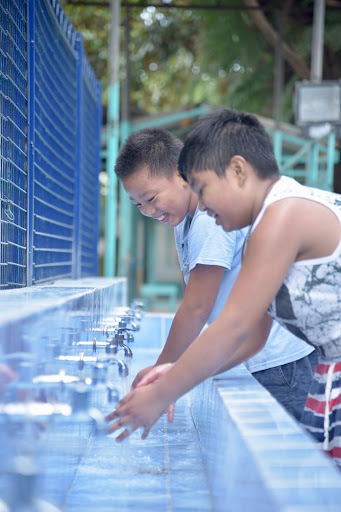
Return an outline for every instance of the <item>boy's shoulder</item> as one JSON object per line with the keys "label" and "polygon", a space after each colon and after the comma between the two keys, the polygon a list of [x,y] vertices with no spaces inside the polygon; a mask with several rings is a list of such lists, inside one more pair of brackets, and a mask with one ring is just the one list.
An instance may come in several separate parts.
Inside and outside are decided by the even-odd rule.
{"label": "boy's shoulder", "polygon": [[332,204],[339,207],[341,203],[341,195],[331,191],[302,184],[290,177],[286,176],[281,176],[280,178],[271,190],[264,202],[264,206],[266,206],[281,199],[296,197],[312,199],[325,204]]}

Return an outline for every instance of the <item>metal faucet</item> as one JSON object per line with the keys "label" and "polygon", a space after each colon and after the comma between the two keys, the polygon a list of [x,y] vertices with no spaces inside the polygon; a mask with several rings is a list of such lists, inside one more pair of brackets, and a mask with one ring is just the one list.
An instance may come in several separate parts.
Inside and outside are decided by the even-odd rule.
{"label": "metal faucet", "polygon": [[105,350],[107,354],[112,354],[116,355],[120,349],[123,349],[125,358],[128,359],[132,359],[133,355],[133,353],[129,346],[124,343],[124,334],[118,331],[117,332],[117,333],[110,341],[107,346]]}
{"label": "metal faucet", "polygon": [[85,356],[84,352],[81,352],[77,355],[62,355],[57,358],[58,361],[71,362],[77,363],[78,367],[78,368],[81,372],[85,367],[85,363],[96,363],[98,359],[94,356]]}
{"label": "metal faucet", "polygon": [[127,357],[132,357],[132,353],[131,348],[124,344],[124,334],[118,333],[120,332],[116,329],[112,332],[116,335],[108,341],[99,341],[95,338],[91,341],[83,341],[75,342],[74,344],[79,347],[87,347],[92,348],[92,353],[95,354],[98,352],[98,349],[105,349],[105,353],[112,353],[116,354],[119,346],[124,348],[126,358]]}
{"label": "metal faucet", "polygon": [[92,348],[93,355],[94,354],[95,354],[99,348],[104,348],[110,343],[106,341],[100,341],[95,338],[97,337],[94,337],[92,341],[81,341],[73,342],[73,345],[79,347],[85,347]]}
{"label": "metal faucet", "polygon": [[119,334],[123,334],[124,335],[124,339],[129,343],[133,343],[134,341],[134,337],[132,333],[137,329],[131,329],[128,325],[126,321],[122,319],[118,319],[116,330],[117,330]]}
{"label": "metal faucet", "polygon": [[[140,319],[138,319],[136,315],[130,310],[126,311],[122,311],[118,312],[117,313],[116,319],[115,317],[116,322],[125,322],[127,326],[127,328],[131,330],[132,331],[138,331],[140,328]],[[110,322],[112,319],[108,318],[110,319],[106,319],[106,322]]]}

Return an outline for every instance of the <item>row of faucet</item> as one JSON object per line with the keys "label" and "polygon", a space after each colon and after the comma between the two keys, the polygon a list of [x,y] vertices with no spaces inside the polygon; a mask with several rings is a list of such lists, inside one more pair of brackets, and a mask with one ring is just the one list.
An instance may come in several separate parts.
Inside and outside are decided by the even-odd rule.
{"label": "row of faucet", "polygon": [[83,439],[87,438],[90,434],[101,435],[108,434],[105,419],[106,406],[112,408],[128,390],[131,362],[133,353],[129,345],[134,342],[134,333],[139,330],[143,316],[143,302],[136,300],[128,307],[115,308],[111,315],[98,324],[78,333],[69,343],[60,343],[56,340],[50,340],[46,352],[46,357],[38,361],[35,354],[28,352],[18,352],[7,354],[1,362],[2,368],[7,368],[8,381],[2,394],[0,405],[0,485],[0,512],[51,511],[57,510],[51,504],[37,497],[33,483],[37,480],[41,472],[40,455],[46,447],[42,446],[41,438],[43,433],[50,429],[52,439],[57,428],[55,419],[59,418],[59,424],[83,425]]}

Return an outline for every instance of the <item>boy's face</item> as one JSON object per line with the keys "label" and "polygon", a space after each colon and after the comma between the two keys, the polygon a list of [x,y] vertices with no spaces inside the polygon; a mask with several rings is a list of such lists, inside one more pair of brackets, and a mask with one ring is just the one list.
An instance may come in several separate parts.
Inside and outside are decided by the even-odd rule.
{"label": "boy's face", "polygon": [[224,176],[219,176],[212,170],[196,171],[191,173],[188,180],[191,187],[198,196],[200,209],[207,212],[211,216],[215,218],[217,225],[221,225],[225,231],[230,231],[240,229],[248,225],[248,221],[245,218],[245,208],[243,208],[244,199],[240,182],[233,169],[227,168]]}
{"label": "boy's face", "polygon": [[[128,194],[130,199],[138,208],[143,215],[160,221],[170,227],[175,227],[181,222],[190,211],[191,207],[192,199],[194,195],[187,183],[182,179],[176,170],[171,177],[151,175],[145,167],[126,178],[122,179],[123,186]],[[197,198],[195,198],[195,206],[197,203]]]}

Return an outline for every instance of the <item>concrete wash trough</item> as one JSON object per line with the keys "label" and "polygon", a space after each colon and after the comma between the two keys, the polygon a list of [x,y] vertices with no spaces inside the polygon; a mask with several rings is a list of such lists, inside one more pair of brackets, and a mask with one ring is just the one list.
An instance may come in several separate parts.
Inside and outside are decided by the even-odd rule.
{"label": "concrete wash trough", "polygon": [[[119,446],[113,436],[104,435],[100,427],[100,415],[109,411],[114,405],[105,403],[105,387],[95,386],[90,404],[98,409],[97,415],[77,411],[67,412],[69,394],[63,394],[63,414],[42,415],[35,423],[32,419],[24,422],[6,409],[6,396],[3,392],[0,419],[0,510],[6,510],[6,503],[15,503],[18,495],[24,500],[32,500],[32,489],[25,499],[23,482],[31,482],[35,495],[28,510],[100,512],[125,511],[150,512],[188,511],[333,512],[340,511],[341,495],[341,474],[326,455],[321,452],[309,436],[241,365],[213,379],[208,379],[177,402],[174,423],[168,424],[164,415],[156,424],[145,442],[140,439],[139,431]],[[93,340],[94,329],[119,307],[126,304],[126,279],[97,279],[77,281],[60,281],[53,285],[0,293],[0,362],[9,365],[17,353],[33,353],[34,373],[55,373],[54,360],[57,354],[74,351],[75,340]],[[133,355],[130,378],[140,369],[154,363],[167,336],[172,320],[172,314],[145,314],[132,346]],[[19,449],[31,461],[29,481],[17,469]],[[35,447],[27,451],[27,445]]]}

